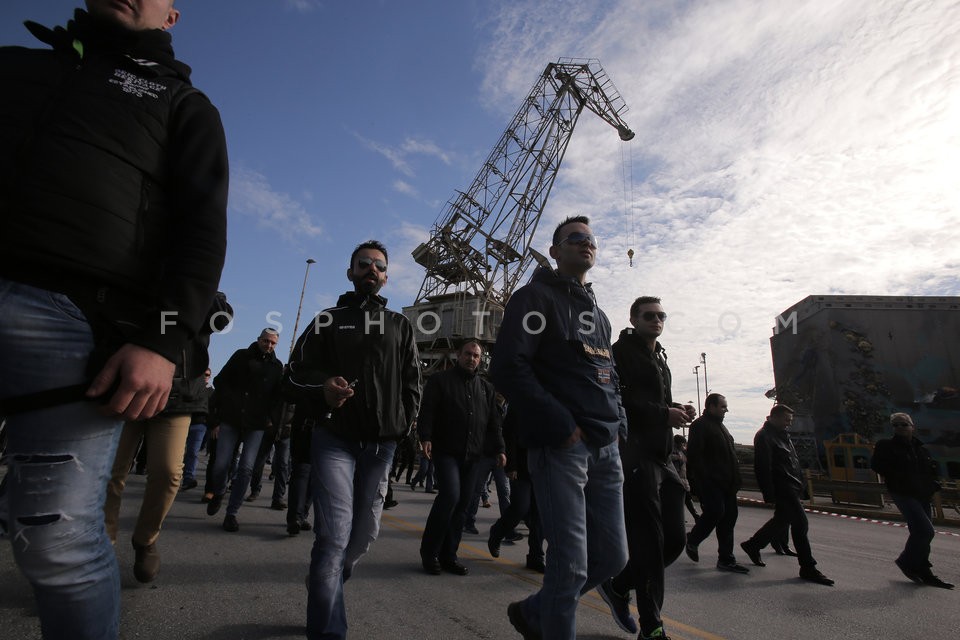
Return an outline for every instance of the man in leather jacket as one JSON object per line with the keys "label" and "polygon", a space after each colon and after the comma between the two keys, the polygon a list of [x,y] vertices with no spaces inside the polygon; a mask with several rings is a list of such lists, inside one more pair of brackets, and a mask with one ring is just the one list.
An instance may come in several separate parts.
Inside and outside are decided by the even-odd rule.
{"label": "man in leather jacket", "polygon": [[929,559],[931,543],[935,535],[932,522],[931,499],[934,493],[940,490],[937,464],[925,447],[914,435],[914,424],[909,414],[897,412],[891,415],[890,420],[894,433],[893,437],[877,441],[871,461],[871,468],[883,477],[890,495],[907,522],[909,534],[905,547],[895,562],[905,576],[916,583],[952,590],[953,585],[942,580],[932,573]]}
{"label": "man in leather jacket", "polygon": [[787,431],[793,421],[793,409],[779,403],[772,408],[766,421],[755,437],[755,475],[763,495],[764,502],[775,504],[774,516],[749,539],[740,546],[756,566],[765,566],[759,550],[778,538],[784,526],[790,526],[800,568],[800,578],[830,587],[834,582],[817,569],[808,538],[808,522],[801,499],[808,498],[806,484],[796,451]]}
{"label": "man in leather jacket", "polygon": [[346,637],[347,625],[342,586],[377,536],[395,449],[413,426],[420,400],[420,368],[412,326],[403,315],[386,308],[387,301],[378,294],[387,281],[388,257],[386,247],[373,239],[357,246],[350,258],[347,276],[355,290],[341,295],[336,306],[318,314],[296,342],[284,380],[285,393],[312,426],[311,478],[316,526],[308,583],[307,638],[313,640]]}

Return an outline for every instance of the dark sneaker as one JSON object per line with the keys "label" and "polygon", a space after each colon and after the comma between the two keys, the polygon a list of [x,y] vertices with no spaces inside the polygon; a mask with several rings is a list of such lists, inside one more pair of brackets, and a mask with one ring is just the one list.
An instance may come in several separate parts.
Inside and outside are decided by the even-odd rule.
{"label": "dark sneaker", "polygon": [[434,558],[422,558],[422,565],[426,573],[433,575],[440,575],[442,572],[442,568],[437,558],[433,557]]}
{"label": "dark sneaker", "polygon": [[300,534],[301,528],[297,522],[288,522],[287,527],[287,532],[289,536],[295,536]]}
{"label": "dark sneaker", "polygon": [[545,573],[545,565],[543,557],[534,557],[528,556],[526,560],[526,568],[540,573],[542,574]]}
{"label": "dark sneaker", "polygon": [[750,569],[734,561],[718,561],[716,566],[718,570],[742,574],[748,574]]}
{"label": "dark sneaker", "polygon": [[920,573],[916,570],[912,569],[908,566],[899,558],[894,562],[905,576],[916,584],[924,584]]}
{"label": "dark sneaker", "polygon": [[928,574],[921,576],[922,583],[928,586],[946,589],[953,589],[955,585],[944,581],[932,573],[928,573]]}
{"label": "dark sneaker", "polygon": [[762,561],[759,549],[749,544],[749,542],[745,542],[740,545],[742,550],[743,550],[754,565],[762,567],[766,566],[764,562]]}
{"label": "dark sneaker", "polygon": [[468,533],[476,535],[479,534],[479,531],[475,525],[464,525],[463,530],[464,533]]}
{"label": "dark sneaker", "polygon": [[251,491],[251,492],[244,500],[247,502],[253,502],[259,497],[260,493],[259,491]]}
{"label": "dark sneaker", "polygon": [[492,557],[497,558],[500,556],[502,537],[495,535],[494,529],[492,526],[487,543],[488,549]]}
{"label": "dark sneaker", "polygon": [[505,536],[503,540],[504,542],[512,544],[523,540],[524,536],[520,533],[516,531],[512,531],[514,532],[509,533]]}
{"label": "dark sneaker", "polygon": [[228,532],[236,532],[239,530],[239,526],[236,515],[226,515],[222,524],[223,529]]}
{"label": "dark sneaker", "polygon": [[299,521],[299,527],[301,531],[310,531],[312,527],[309,521],[305,519],[303,519]]}
{"label": "dark sneaker", "polygon": [[524,640],[542,640],[542,636],[540,632],[532,627],[523,616],[521,602],[515,602],[508,605],[507,611],[509,620],[512,625],[521,635]]}
{"label": "dark sneaker", "polygon": [[388,500],[384,502],[384,504],[383,509],[388,510],[398,506],[399,502],[395,500]]}
{"label": "dark sneaker", "polygon": [[638,633],[638,627],[630,612],[630,599],[629,594],[623,595],[616,593],[613,588],[611,579],[607,579],[597,587],[597,591],[609,608],[612,616],[617,626],[627,633]]}
{"label": "dark sneaker", "polygon": [[685,546],[685,551],[687,556],[694,562],[699,562],[699,555],[697,546],[687,542]]}
{"label": "dark sneaker", "polygon": [[135,559],[133,569],[136,580],[142,583],[148,583],[154,580],[159,571],[160,565],[160,557],[155,544],[143,546],[138,544],[134,541],[132,544],[135,551]]}
{"label": "dark sneaker", "polygon": [[180,491],[186,491],[197,487],[198,483],[196,479],[192,478],[184,479],[181,484]]}
{"label": "dark sneaker", "polygon": [[223,501],[224,495],[214,495],[207,504],[206,511],[208,515],[212,516],[217,514],[221,507]]}
{"label": "dark sneaker", "polygon": [[468,568],[464,565],[456,560],[451,561],[443,561],[439,563],[442,570],[455,575],[466,576],[469,572]]}
{"label": "dark sneaker", "polygon": [[827,577],[814,567],[801,567],[799,574],[800,578],[808,581],[827,586],[833,586],[835,582]]}
{"label": "dark sneaker", "polygon": [[670,640],[669,636],[667,636],[665,631],[662,626],[656,629],[649,635],[643,635],[642,633],[638,636],[638,640]]}
{"label": "dark sneaker", "polygon": [[275,501],[271,503],[271,509],[281,511],[287,510],[288,506],[286,502],[281,500],[279,501]]}

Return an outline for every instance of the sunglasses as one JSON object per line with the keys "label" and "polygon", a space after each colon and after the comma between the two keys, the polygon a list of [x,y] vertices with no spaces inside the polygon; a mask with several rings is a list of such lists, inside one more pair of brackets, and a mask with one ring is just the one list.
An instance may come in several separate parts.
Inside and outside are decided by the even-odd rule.
{"label": "sunglasses", "polygon": [[897,427],[904,427],[913,426],[909,423],[903,422],[896,422],[892,423],[892,426]]}
{"label": "sunglasses", "polygon": [[367,257],[362,257],[357,260],[357,264],[360,269],[366,269],[373,265],[380,273],[386,273],[388,264],[384,261],[379,259],[374,259]]}
{"label": "sunglasses", "polygon": [[667,313],[663,312],[657,312],[647,311],[642,313],[642,319],[649,322],[656,318],[663,322],[667,319]]}
{"label": "sunglasses", "polygon": [[599,249],[599,244],[598,240],[594,235],[581,232],[573,232],[558,243],[558,246],[565,243],[578,244],[588,243],[593,249]]}

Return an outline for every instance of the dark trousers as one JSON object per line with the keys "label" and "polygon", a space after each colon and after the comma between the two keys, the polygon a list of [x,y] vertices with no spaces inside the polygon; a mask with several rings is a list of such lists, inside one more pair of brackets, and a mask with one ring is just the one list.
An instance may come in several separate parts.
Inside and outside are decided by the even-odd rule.
{"label": "dark trousers", "polygon": [[664,596],[664,571],[683,551],[686,540],[684,517],[684,502],[685,490],[673,465],[661,463],[651,459],[643,459],[634,465],[632,469],[625,469],[624,496],[625,520],[629,554],[629,561],[625,569],[613,579],[614,591],[623,594],[636,589],[641,632],[646,636],[662,626],[661,613]]}
{"label": "dark trousers", "polygon": [[763,525],[745,544],[760,549],[772,542],[782,539],[782,533],[785,527],[789,526],[792,536],[795,550],[798,555],[798,562],[801,567],[814,567],[817,563],[813,557],[808,538],[808,521],[802,504],[798,495],[792,492],[779,492],[775,498],[774,516]]}
{"label": "dark trousers", "polygon": [[490,537],[499,542],[518,525],[521,520],[526,521],[529,532],[528,539],[528,558],[543,558],[543,533],[540,526],[532,484],[529,478],[519,478],[510,481],[510,500],[509,507],[505,509],[503,515],[491,526]]}
{"label": "dark trousers", "polygon": [[427,519],[422,538],[420,552],[422,558],[428,559],[436,557],[443,563],[456,562],[458,549],[461,539],[466,509],[475,489],[478,466],[478,460],[464,460],[450,455],[433,452],[433,458],[439,489]]}
{"label": "dark trousers", "polygon": [[734,538],[734,530],[738,516],[737,495],[735,491],[726,491],[716,485],[700,489],[699,494],[702,511],[699,519],[687,537],[687,542],[694,546],[699,546],[715,529],[718,543],[718,557],[721,562],[727,563],[736,562],[733,552]]}
{"label": "dark trousers", "polygon": [[300,426],[292,430],[290,441],[290,455],[291,469],[288,500],[287,523],[292,524],[307,520],[312,499],[311,492],[311,468],[310,459],[311,437],[311,428]]}
{"label": "dark trousers", "polygon": [[898,559],[907,567],[916,571],[922,575],[929,573],[931,565],[929,561],[931,543],[935,535],[935,531],[932,522],[931,504],[927,501],[923,501],[903,494],[891,494],[892,499],[904,517],[907,523],[909,534],[906,544]]}

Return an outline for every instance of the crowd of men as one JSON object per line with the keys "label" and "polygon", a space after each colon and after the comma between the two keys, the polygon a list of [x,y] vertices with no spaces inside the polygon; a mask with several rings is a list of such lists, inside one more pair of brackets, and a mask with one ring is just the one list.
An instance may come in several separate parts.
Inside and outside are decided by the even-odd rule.
{"label": "crowd of men", "polygon": [[[197,487],[196,458],[205,428],[213,445],[204,498],[211,517],[226,504],[223,530],[238,532],[243,501],[256,496],[269,445],[290,439],[292,466],[288,504],[275,492],[271,506],[286,509],[289,535],[313,529],[305,631],[307,639],[345,638],[348,629],[343,589],[378,533],[397,447],[418,423],[419,447],[433,467],[439,489],[421,538],[420,559],[426,573],[469,573],[456,556],[462,531],[488,470],[507,467],[515,492],[487,539],[492,556],[522,519],[532,532],[528,564],[544,571],[538,591],[508,607],[505,615],[524,639],[573,640],[579,598],[596,587],[620,627],[643,638],[667,638],[662,618],[665,568],[684,552],[697,562],[699,544],[715,530],[719,544],[718,570],[748,573],[732,554],[740,477],[731,436],[723,425],[726,399],[711,394],[704,416],[672,400],[670,371],[660,338],[667,316],[659,298],[640,296],[630,308],[630,325],[617,339],[586,278],[599,249],[587,217],[567,218],[554,229],[549,252],[557,268],[542,267],[509,299],[486,379],[477,374],[483,348],[474,341],[460,346],[454,366],[423,383],[413,329],[379,294],[388,279],[388,249],[375,239],[360,244],[348,258],[346,276],[352,287],[298,337],[285,367],[274,353],[280,335],[270,328],[234,355],[217,375],[209,398],[207,342],[231,311],[217,291],[226,249],[227,156],[218,112],[190,82],[190,68],[175,59],[168,30],[180,19],[172,0],[88,0],[65,28],[28,27],[50,49],[0,48],[0,77],[11,98],[0,102],[0,351],[0,395],[7,424],[7,473],[0,488],[0,527],[10,536],[15,561],[33,588],[44,639],[114,640],[119,636],[120,584],[116,552],[118,506],[136,444],[146,435],[148,483],[132,539],[135,578],[148,583],[159,574],[159,529],[177,490]],[[776,505],[772,519],[740,546],[754,565],[764,566],[759,552],[769,543],[786,554],[785,529],[791,532],[803,579],[830,586],[810,552],[799,463],[788,433],[792,409],[777,404],[755,439],[757,476],[765,501]],[[878,444],[874,464],[910,525],[910,540],[896,564],[914,582],[950,588],[930,571],[930,497],[937,488],[935,468],[905,414],[894,414],[895,437]],[[674,462],[674,430],[690,422],[689,483],[704,509],[691,533],[685,531],[683,511],[688,492]],[[640,619],[630,613],[632,591]]]}

